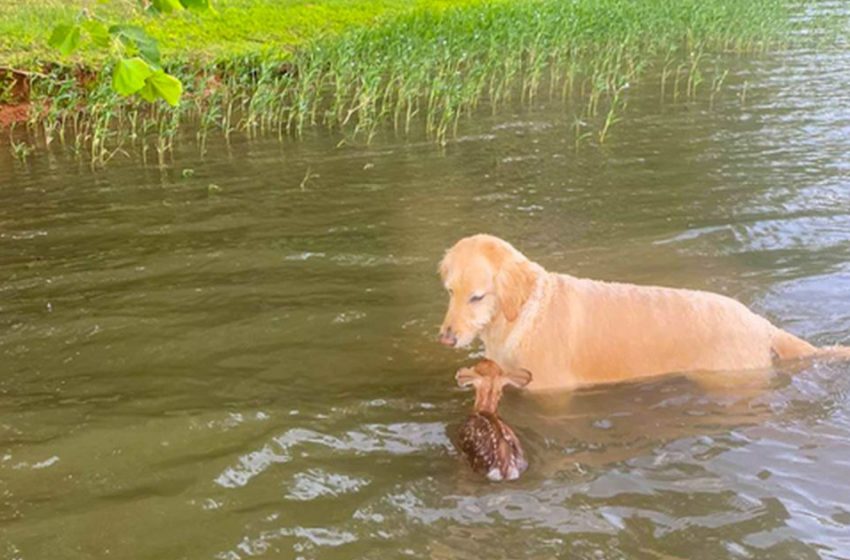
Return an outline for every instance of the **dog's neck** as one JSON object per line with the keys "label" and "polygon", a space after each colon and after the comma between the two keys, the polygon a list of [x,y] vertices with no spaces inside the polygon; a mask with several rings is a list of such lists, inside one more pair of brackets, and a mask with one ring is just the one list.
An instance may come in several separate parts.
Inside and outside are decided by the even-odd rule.
{"label": "dog's neck", "polygon": [[536,279],[531,293],[522,306],[519,314],[515,320],[509,322],[502,313],[494,318],[481,332],[480,337],[485,347],[485,355],[498,363],[512,363],[515,349],[531,327],[540,309],[542,301],[546,292],[545,287],[549,274],[540,266],[535,263],[531,263]]}

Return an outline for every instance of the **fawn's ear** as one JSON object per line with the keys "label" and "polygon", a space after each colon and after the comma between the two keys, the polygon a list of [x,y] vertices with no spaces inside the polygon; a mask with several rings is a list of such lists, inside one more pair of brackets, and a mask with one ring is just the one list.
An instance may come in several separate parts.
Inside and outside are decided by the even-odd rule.
{"label": "fawn's ear", "polygon": [[533,376],[531,372],[525,369],[521,369],[505,374],[503,383],[512,385],[518,388],[522,388],[528,385],[531,381]]}
{"label": "fawn's ear", "polygon": [[472,368],[460,368],[457,372],[455,377],[459,387],[464,387],[475,386],[481,382],[481,376]]}

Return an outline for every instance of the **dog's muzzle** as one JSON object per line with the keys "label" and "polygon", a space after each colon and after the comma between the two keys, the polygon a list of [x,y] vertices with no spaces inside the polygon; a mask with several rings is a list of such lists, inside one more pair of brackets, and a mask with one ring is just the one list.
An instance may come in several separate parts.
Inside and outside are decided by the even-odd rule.
{"label": "dog's muzzle", "polygon": [[453,332],[450,327],[444,331],[440,333],[439,340],[441,344],[451,347],[454,347],[457,343],[457,336]]}

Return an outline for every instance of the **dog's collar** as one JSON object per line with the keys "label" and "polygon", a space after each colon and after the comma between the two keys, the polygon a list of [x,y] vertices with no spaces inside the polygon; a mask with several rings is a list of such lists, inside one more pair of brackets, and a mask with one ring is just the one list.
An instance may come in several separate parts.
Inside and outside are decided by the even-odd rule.
{"label": "dog's collar", "polygon": [[523,304],[518,317],[514,325],[505,341],[503,353],[511,354],[522,338],[530,328],[540,309],[544,295],[545,287],[548,277],[548,273],[539,265],[532,263],[533,270],[537,275],[534,287],[530,296]]}

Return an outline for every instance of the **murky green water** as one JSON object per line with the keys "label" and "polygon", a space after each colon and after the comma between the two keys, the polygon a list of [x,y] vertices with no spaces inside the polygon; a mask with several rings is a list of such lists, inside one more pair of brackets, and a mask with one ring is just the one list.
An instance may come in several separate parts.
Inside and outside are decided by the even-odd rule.
{"label": "murky green water", "polygon": [[453,387],[453,372],[476,355],[441,348],[434,338],[446,301],[434,269],[444,249],[461,236],[483,230],[503,236],[550,269],[599,278],[709,289],[738,298],[784,327],[819,344],[850,343],[850,103],[848,53],[797,51],[725,61],[732,69],[722,96],[679,105],[660,104],[655,85],[633,88],[627,120],[617,124],[605,146],[574,149],[571,119],[557,103],[464,122],[460,138],[445,147],[382,135],[370,146],[345,144],[326,132],[281,145],[274,139],[214,144],[204,162],[188,142],[166,171],[121,158],[96,174],[56,151],[21,165],[0,154],[0,558],[555,558],[850,558],[850,365],[820,364],[798,373],[782,372],[769,390],[708,393],[682,380],[667,380],[560,395],[507,395],[502,411],[524,441],[532,467],[518,483],[497,485],[478,479],[458,460],[447,435],[465,414],[472,396]]}

